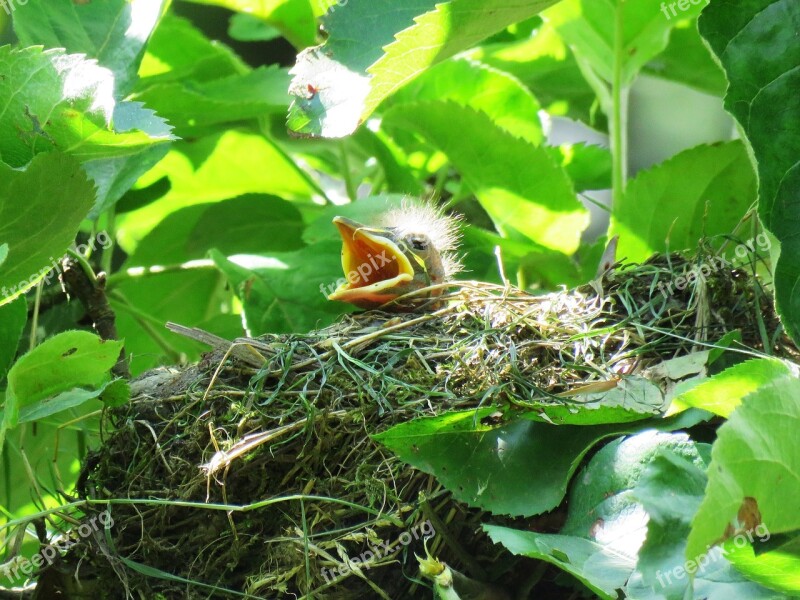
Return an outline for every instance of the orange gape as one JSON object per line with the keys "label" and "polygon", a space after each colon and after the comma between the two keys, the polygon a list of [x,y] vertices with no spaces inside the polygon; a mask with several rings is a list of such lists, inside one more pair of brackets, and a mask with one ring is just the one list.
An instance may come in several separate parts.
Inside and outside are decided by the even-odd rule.
{"label": "orange gape", "polygon": [[[333,221],[343,239],[342,260],[345,282],[329,295],[329,299],[347,302],[366,309],[377,308],[403,295],[446,281],[458,268],[458,263],[450,253],[457,241],[457,219],[446,217],[429,205],[415,206],[407,205],[387,215],[387,225],[380,227],[366,226],[347,218],[336,216]],[[416,298],[417,302],[441,294],[441,288]],[[389,305],[388,310],[408,310],[409,306]]]}

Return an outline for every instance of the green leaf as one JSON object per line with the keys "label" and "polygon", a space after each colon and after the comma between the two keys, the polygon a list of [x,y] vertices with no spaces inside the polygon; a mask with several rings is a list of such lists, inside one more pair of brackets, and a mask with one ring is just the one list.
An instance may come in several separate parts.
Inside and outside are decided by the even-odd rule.
{"label": "green leaf", "polygon": [[679,600],[684,598],[691,583],[690,576],[684,572],[682,577],[675,576],[672,570],[685,564],[684,553],[690,523],[701,501],[707,478],[708,446],[704,446],[702,461],[664,449],[659,452],[647,466],[632,490],[633,498],[641,503],[648,515],[647,536],[639,552],[637,564],[626,586],[627,595],[634,598],[661,597]]}
{"label": "green leaf", "polygon": [[800,194],[800,122],[796,117],[800,109],[800,39],[797,35],[797,24],[800,20],[800,6],[795,0],[749,0],[742,2],[727,0],[713,0],[699,20],[700,31],[722,64],[729,82],[728,92],[725,98],[725,107],[738,121],[749,142],[759,175],[759,215],[762,222],[781,242],[781,253],[775,266],[774,277],[776,304],[784,326],[795,341],[800,339],[800,238],[796,234],[800,225],[800,215],[796,201]]}
{"label": "green leaf", "polygon": [[724,96],[727,85],[724,72],[720,66],[713,58],[709,49],[704,43],[699,33],[696,19],[681,22],[671,31],[668,47],[644,66],[642,73],[683,84],[703,92],[717,96]]}
{"label": "green leaf", "polygon": [[581,233],[588,223],[588,212],[577,200],[567,176],[544,148],[535,146],[501,129],[487,115],[453,103],[425,102],[411,105],[402,105],[389,110],[384,118],[384,128],[416,131],[445,153],[475,194],[501,234],[517,241],[531,240],[547,248],[570,254],[577,249]]}
{"label": "green leaf", "polygon": [[606,148],[581,143],[577,144],[566,144],[556,147],[547,147],[551,154],[566,172],[573,183],[576,191],[607,189],[611,187],[611,152]]}
{"label": "green leaf", "polygon": [[0,48],[0,70],[4,75],[4,84],[0,92],[0,158],[13,167],[20,167],[28,163],[36,154],[52,150],[59,150],[84,160],[132,155],[158,144],[170,141],[170,135],[151,136],[139,128],[120,133],[112,129],[112,117],[116,115],[113,93],[114,78],[110,71],[79,55],[68,55],[62,50],[43,51],[39,46],[16,50],[6,46]]}
{"label": "green leaf", "polygon": [[554,0],[528,0],[511,3],[495,0],[453,0],[437,4],[434,0],[413,0],[401,4],[387,0],[350,0],[347,4],[328,14],[324,21],[325,30],[330,34],[324,45],[308,50],[300,55],[292,72],[295,76],[290,91],[296,97],[289,114],[289,127],[298,133],[328,137],[342,137],[354,131],[384,99],[429,67],[450,57],[514,23],[535,15],[544,8],[553,4]]}
{"label": "green leaf", "polygon": [[228,34],[232,39],[245,42],[264,41],[270,41],[281,36],[281,31],[259,18],[249,14],[243,13],[237,13],[230,18]]}
{"label": "green leaf", "polygon": [[58,335],[47,340],[26,354],[17,361],[8,373],[8,389],[7,402],[12,396],[20,408],[78,386],[98,387],[107,380],[109,371],[117,361],[123,345],[121,341],[104,341],[94,334],[83,331],[70,331]]}
{"label": "green leaf", "polygon": [[275,67],[263,67],[245,74],[237,74],[214,80],[203,82],[187,81],[159,83],[146,88],[132,97],[156,110],[161,117],[167,119],[180,137],[191,137],[197,134],[197,130],[208,126],[253,119],[272,113],[283,113],[290,103],[288,94],[289,76],[286,71]]}
{"label": "green leaf", "polygon": [[[722,556],[706,563],[694,582],[694,595],[683,554],[690,522],[700,503],[706,481],[705,470],[708,463],[709,446],[693,443],[685,434],[667,434],[645,431],[637,435],[612,442],[598,452],[575,479],[582,484],[574,486],[570,495],[568,519],[560,534],[554,535],[490,526],[484,526],[494,541],[502,543],[514,553],[546,561],[570,573],[601,597],[615,600],[620,597],[636,600],[683,600],[691,597],[717,600],[773,597],[766,589],[743,579]],[[675,568],[683,571],[676,576]]]}
{"label": "green leaf", "polygon": [[160,22],[149,42],[139,72],[141,79],[139,90],[152,84],[179,81],[190,81],[203,82],[246,73],[250,68],[229,48],[223,43],[210,40],[187,20],[168,13]]}
{"label": "green leaf", "polygon": [[[95,204],[89,216],[95,218],[119,200],[135,183],[140,177],[158,163],[168,152],[170,144],[159,144],[132,155],[119,157],[90,160],[84,163],[84,168],[97,187],[97,191]],[[171,127],[151,110],[144,108],[139,102],[125,102],[116,106],[114,112],[114,125],[117,131],[122,133],[139,129],[153,138],[173,139]]]}
{"label": "green leaf", "polygon": [[[132,355],[131,370],[137,373],[159,364],[175,362],[182,356],[195,361],[207,347],[164,330],[166,321],[174,321],[186,326],[200,327],[224,338],[232,339],[243,334],[240,315],[232,313],[233,294],[225,288],[224,279],[213,265],[190,262],[206,258],[209,250],[216,247],[230,254],[271,251],[286,246],[301,246],[298,210],[289,203],[271,196],[252,195],[216,203],[201,204],[178,210],[168,215],[144,237],[123,266],[122,273],[167,265],[168,269],[158,272],[127,277],[113,276],[110,281],[112,306],[117,313],[117,328],[126,341],[126,351]],[[274,226],[270,221],[273,217],[278,219]]]}
{"label": "green leaf", "polygon": [[424,195],[422,182],[418,179],[409,163],[410,157],[383,131],[379,130],[374,132],[367,128],[361,128],[351,137],[370,157],[374,157],[381,166],[386,182],[386,191],[392,193],[404,193],[416,196]]}
{"label": "green leaf", "polygon": [[30,0],[26,3],[18,2],[13,14],[14,29],[22,46],[42,45],[46,48],[64,48],[69,54],[84,54],[89,58],[95,58],[100,65],[111,70],[114,76],[114,85],[117,97],[124,97],[132,88],[145,46],[164,8],[165,0],[104,0],[100,2],[76,2],[72,0]]}
{"label": "green leaf", "polygon": [[702,556],[707,547],[725,539],[730,524],[734,523],[747,497],[749,505],[755,505],[748,512],[759,511],[760,519],[772,535],[800,529],[800,516],[793,503],[800,495],[800,446],[796,442],[796,433],[800,424],[800,382],[790,376],[764,386],[747,396],[718,431],[718,436],[712,450],[712,460],[705,497],[693,522],[686,553],[687,558]]}
{"label": "green leaf", "polygon": [[690,390],[678,396],[673,402],[679,407],[690,406],[706,410],[720,416],[727,418],[748,394],[776,380],[791,374],[791,370],[787,364],[779,360],[773,359],[753,359],[733,366],[714,376]]}
{"label": "green leaf", "polygon": [[[629,422],[645,419],[659,414],[664,404],[664,395],[656,384],[643,377],[632,375],[620,380],[609,389],[602,391],[592,391],[591,384],[586,392],[573,395],[557,401],[539,402],[535,410],[522,414],[524,418],[561,425],[588,425]],[[535,403],[524,403],[526,409]]]}
{"label": "green leaf", "polygon": [[249,194],[229,200],[192,206],[177,211],[164,218],[154,230],[144,237],[137,249],[125,262],[124,269],[170,264],[174,265],[208,257],[208,251],[214,248],[227,255],[264,253],[304,247],[302,239],[303,225],[299,210],[291,203],[276,197],[262,194]]}
{"label": "green leaf", "polygon": [[[109,370],[117,362],[123,343],[114,341],[104,341],[95,335],[84,331],[69,331],[49,339],[20,358],[9,370],[7,378],[8,382],[2,420],[0,424],[0,448],[6,431],[17,426],[21,412],[31,405],[75,388],[99,388],[109,379]],[[59,404],[65,410],[69,403],[63,396]]]}
{"label": "green leaf", "polygon": [[[746,577],[767,587],[790,595],[794,597],[800,596],[800,537],[795,537],[784,543],[756,555],[753,546],[749,544],[745,544],[738,546],[734,544],[726,545],[726,558]],[[762,541],[767,541],[770,537],[768,533],[758,538]]]}
{"label": "green leaf", "polygon": [[670,4],[674,7],[677,3],[666,3],[661,0],[638,0],[634,2],[622,0],[564,0],[542,15],[558,32],[578,56],[587,62],[595,73],[608,82],[613,81],[615,67],[620,68],[622,85],[629,85],[645,64],[662,52],[667,46],[670,30],[682,20],[694,17],[702,10],[702,5],[707,1],[687,3],[687,10],[676,11],[674,16],[669,8]]}
{"label": "green leaf", "polygon": [[[644,527],[647,519],[642,519],[643,511],[632,494],[632,490],[655,457],[667,450],[687,459],[704,469],[706,464],[699,447],[684,433],[669,434],[650,430],[622,439],[615,440],[598,451],[588,464],[576,477],[583,484],[573,488],[569,498],[570,511],[561,533],[592,538],[606,546],[605,540],[611,540],[610,545],[613,550],[635,555],[644,538]],[[614,532],[627,532],[625,536],[614,536]]]}
{"label": "green leaf", "polygon": [[589,85],[581,72],[573,53],[549,24],[545,23],[536,29],[530,37],[510,42],[489,44],[468,52],[469,57],[513,75],[529,88],[549,114],[555,116],[565,116],[582,121],[597,129],[606,130],[605,117],[601,111],[595,93]]}
{"label": "green leaf", "polygon": [[0,269],[0,304],[7,302],[31,287],[56,265],[56,261],[62,256],[73,241],[81,223],[91,208],[94,197],[94,190],[80,166],[74,159],[59,153],[38,154],[24,171],[14,170],[0,162],[0,242],[8,244],[8,259]]}
{"label": "green leaf", "polygon": [[235,11],[252,15],[275,27],[297,48],[301,48],[312,45],[316,42],[316,35],[317,25],[311,0],[189,0],[192,2],[220,6]]}
{"label": "green leaf", "polygon": [[276,252],[264,257],[240,257],[235,263],[213,250],[211,255],[218,267],[225,275],[243,304],[246,327],[249,335],[260,335],[265,333],[304,332],[327,325],[342,313],[350,310],[345,305],[327,300],[327,295],[335,289],[338,280],[343,277],[340,258],[341,242],[321,242],[294,252]]}
{"label": "green leaf", "polygon": [[432,67],[396,93],[387,101],[386,106],[434,100],[450,100],[464,107],[470,107],[489,116],[498,127],[535,145],[542,143],[543,135],[538,114],[540,107],[533,95],[512,76],[472,60],[457,57]]}
{"label": "green leaf", "polygon": [[125,390],[129,390],[127,383],[119,378],[107,382],[94,389],[84,389],[77,387],[34,402],[20,409],[18,424],[37,421],[82,405],[90,400],[100,398],[111,390],[115,390],[115,404],[118,405],[126,400]]}
{"label": "green leaf", "polygon": [[304,227],[300,212],[295,205],[277,197],[260,194],[249,194],[234,199],[210,205],[198,221],[187,240],[187,247],[191,253],[194,250],[205,254],[212,246],[229,255],[238,253],[247,254],[259,253],[279,250],[284,251],[298,249],[303,246],[302,235]]}
{"label": "green leaf", "polygon": [[494,233],[475,226],[465,227],[462,247],[465,253],[463,262],[466,272],[470,273],[470,278],[502,284],[497,263],[496,250],[499,246],[505,274],[522,271],[528,281],[539,281],[545,289],[554,289],[561,285],[573,286],[585,283],[586,279],[581,279],[576,263],[563,253],[548,249],[529,241],[516,241],[501,237]]}
{"label": "green leaf", "polygon": [[127,380],[121,378],[117,378],[105,385],[100,396],[100,399],[106,407],[118,407],[123,405],[130,400],[131,391],[130,386]]}
{"label": "green leaf", "polygon": [[690,524],[702,500],[707,480],[705,471],[709,458],[707,445],[696,445],[703,462],[679,455],[669,450],[663,450],[653,459],[633,489],[633,495],[644,507],[650,518],[645,542],[640,551],[636,569],[631,575],[625,588],[626,597],[639,600],[652,599],[682,600],[688,596],[712,600],[742,600],[775,598],[771,592],[743,577],[727,560],[728,556],[721,553],[710,554],[697,560],[686,561],[684,554]]}
{"label": "green leaf", "polygon": [[604,551],[603,546],[590,540],[577,537],[552,534],[543,534],[492,525],[484,525],[483,529],[495,543],[500,543],[513,554],[542,560],[558,567],[574,576],[599,597],[605,600],[617,600],[618,596],[617,590],[623,587],[635,564],[635,558],[621,553],[611,553]]}
{"label": "green leaf", "polygon": [[8,255],[8,244],[6,243],[2,243],[4,244],[0,244],[0,267],[4,263]]}
{"label": "green leaf", "polygon": [[557,426],[522,420],[495,429],[481,423],[482,418],[497,409],[488,407],[484,409],[445,414],[438,417],[420,418],[396,426],[376,436],[376,440],[385,445],[406,462],[418,469],[431,474],[461,502],[499,514],[529,516],[552,510],[563,498],[572,475],[588,451],[605,438],[653,427],[667,429],[679,428],[703,418],[699,412],[674,420],[650,420],[633,424],[619,424],[600,426]]}
{"label": "green leaf", "polygon": [[620,234],[617,256],[635,262],[645,261],[652,253],[693,249],[702,238],[732,233],[756,198],[756,181],[744,145],[738,141],[708,146],[704,145],[687,150],[648,170],[641,172],[629,183],[622,201],[614,207],[609,235]]}
{"label": "green leaf", "polygon": [[194,141],[176,143],[165,158],[142,179],[143,186],[167,176],[172,188],[161,199],[120,217],[121,239],[125,240],[126,248],[134,249],[141,239],[169,214],[188,206],[232,198],[250,193],[263,193],[291,200],[308,200],[316,194],[316,188],[311,187],[309,177],[285,153],[278,145],[263,135],[243,130],[229,130],[200,138]]}
{"label": "green leaf", "polygon": [[7,371],[13,360],[16,355],[18,346],[27,318],[27,304],[24,298],[18,298],[16,301],[0,306],[0,339],[3,342],[0,346],[0,382],[4,379]]}
{"label": "green leaf", "polygon": [[[99,430],[99,418],[89,414],[89,404],[81,408],[72,410],[65,413],[73,423],[63,428],[64,421],[49,424],[50,419],[21,427],[20,435],[11,436],[6,442],[2,459],[10,468],[4,468],[0,483],[0,494],[4,511],[15,518],[25,517],[39,512],[43,506],[54,507],[63,505],[64,499],[58,490],[72,490],[76,484],[82,461],[87,453],[87,447],[97,447],[101,442],[100,436],[95,433]],[[34,485],[39,489],[38,502],[32,502],[31,491]],[[38,550],[38,542],[27,556],[32,557]],[[26,463],[30,468],[13,468]],[[20,583],[18,578],[11,585]],[[8,585],[5,578],[2,585]]]}

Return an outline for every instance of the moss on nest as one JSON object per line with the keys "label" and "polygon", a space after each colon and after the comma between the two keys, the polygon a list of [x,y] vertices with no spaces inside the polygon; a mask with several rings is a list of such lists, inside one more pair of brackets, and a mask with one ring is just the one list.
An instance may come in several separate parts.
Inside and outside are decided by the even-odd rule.
{"label": "moss on nest", "polygon": [[[452,410],[533,400],[568,401],[556,396],[592,382],[602,382],[687,353],[736,329],[744,345],[782,356],[797,354],[781,334],[768,294],[747,273],[721,268],[671,296],[658,290],[695,264],[710,260],[709,255],[688,259],[672,254],[608,272],[601,281],[569,291],[535,297],[491,284],[466,283],[450,292],[445,303],[427,313],[388,314],[376,311],[347,316],[328,328],[305,335],[270,335],[211,352],[198,364],[179,371],[162,369],[143,375],[135,384],[132,402],[106,413],[107,440],[84,466],[79,493],[86,498],[109,503],[115,523],[109,544],[87,539],[74,556],[92,556],[78,571],[93,563],[108,598],[123,598],[127,587],[137,597],[194,598],[227,597],[220,589],[243,591],[257,598],[283,598],[288,593],[317,598],[428,598],[431,592],[420,582],[414,554],[425,554],[421,538],[403,545],[401,535],[432,519],[437,533],[426,545],[433,555],[477,579],[513,581],[513,559],[488,541],[478,527],[488,516],[454,501],[433,477],[406,466],[369,437],[395,424]],[[172,580],[136,570],[137,564],[185,579]],[[395,551],[369,560],[369,551],[391,544]],[[527,526],[545,527],[543,519]],[[355,566],[352,557],[368,558]]]}

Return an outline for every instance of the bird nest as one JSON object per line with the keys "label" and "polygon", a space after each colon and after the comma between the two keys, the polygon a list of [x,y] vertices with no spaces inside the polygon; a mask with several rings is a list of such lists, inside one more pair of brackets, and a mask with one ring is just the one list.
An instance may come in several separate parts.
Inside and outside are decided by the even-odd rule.
{"label": "bird nest", "polygon": [[[402,313],[367,312],[346,316],[332,326],[308,334],[268,335],[213,350],[196,366],[152,371],[133,382],[134,397],[126,406],[105,411],[105,442],[83,465],[78,492],[98,510],[109,508],[114,524],[107,535],[83,539],[70,553],[78,579],[94,579],[94,598],[198,598],[221,597],[346,599],[353,598],[430,598],[431,591],[420,577],[415,555],[430,554],[475,578],[513,583],[512,558],[483,534],[480,525],[488,520],[510,524],[511,518],[484,513],[455,500],[432,476],[407,466],[373,438],[375,434],[418,417],[491,405],[502,408],[533,401],[565,404],[575,390],[642,372],[654,364],[693,352],[738,330],[743,345],[777,355],[794,355],[794,349],[782,335],[768,295],[746,271],[720,268],[680,289],[665,287],[686,271],[712,257],[657,256],[643,264],[617,268],[589,286],[540,296],[528,295],[510,287],[460,282],[431,310]],[[556,531],[559,521],[537,517],[522,524],[532,529]]]}

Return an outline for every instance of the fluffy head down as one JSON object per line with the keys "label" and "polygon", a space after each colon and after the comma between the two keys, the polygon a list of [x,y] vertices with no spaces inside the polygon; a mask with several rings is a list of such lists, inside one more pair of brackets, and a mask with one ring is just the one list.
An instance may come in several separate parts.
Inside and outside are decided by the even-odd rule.
{"label": "fluffy head down", "polygon": [[426,236],[440,255],[446,279],[450,279],[464,269],[456,253],[461,238],[460,225],[462,218],[458,216],[445,215],[442,209],[428,202],[416,203],[405,201],[400,206],[392,209],[385,214],[380,225],[394,230],[398,237],[404,238],[416,235]]}

